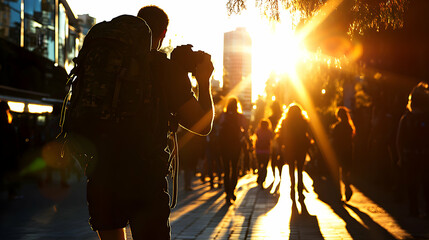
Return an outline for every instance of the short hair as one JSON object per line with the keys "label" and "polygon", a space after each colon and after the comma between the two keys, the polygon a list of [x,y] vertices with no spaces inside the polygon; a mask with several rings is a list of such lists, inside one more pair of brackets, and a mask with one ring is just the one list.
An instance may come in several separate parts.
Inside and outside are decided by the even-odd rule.
{"label": "short hair", "polygon": [[409,96],[409,101],[407,107],[410,112],[412,112],[418,110],[428,111],[429,109],[429,85],[425,82],[421,81],[418,85],[414,87]]}
{"label": "short hair", "polygon": [[148,6],[146,6],[141,8],[138,13],[137,16],[145,20],[151,29],[152,31],[152,35],[155,37],[159,37],[166,30],[169,23],[169,19],[166,13],[160,8],[156,6],[152,5]]}
{"label": "short hair", "polygon": [[260,119],[259,127],[262,129],[270,129],[270,122],[268,120],[264,119],[262,119],[261,121]]}
{"label": "short hair", "polygon": [[233,113],[242,113],[242,107],[240,102],[238,98],[234,96],[230,96],[228,99],[228,100],[224,109],[224,112]]}

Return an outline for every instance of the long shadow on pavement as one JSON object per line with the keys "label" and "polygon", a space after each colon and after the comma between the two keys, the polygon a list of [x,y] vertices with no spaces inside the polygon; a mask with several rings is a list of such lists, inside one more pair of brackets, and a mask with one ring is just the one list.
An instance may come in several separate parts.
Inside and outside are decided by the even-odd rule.
{"label": "long shadow on pavement", "polygon": [[226,213],[229,208],[220,206],[225,202],[219,200],[223,194],[223,190],[209,190],[205,187],[195,193],[187,193],[188,196],[184,196],[182,202],[179,201],[177,208],[173,210],[171,218],[172,234],[172,239],[178,236],[192,232],[194,237],[203,232],[208,227],[210,226],[213,219],[222,218]]}
{"label": "long shadow on pavement", "polygon": [[301,214],[298,210],[297,205],[294,201],[292,204],[291,216],[289,225],[290,229],[290,233],[289,238],[290,240],[299,239],[324,239],[321,233],[317,217],[318,216],[310,215],[304,202],[300,202],[301,208]]}
{"label": "long shadow on pavement", "polygon": [[390,215],[396,222],[400,227],[412,235],[413,239],[429,239],[429,219],[423,219],[410,216],[408,212],[408,203],[406,198],[407,194],[404,188],[404,186],[399,184],[396,188],[389,190],[379,184],[373,184],[366,180],[364,180],[355,176],[353,183],[363,194],[374,202]]}
{"label": "long shadow on pavement", "polygon": [[[397,239],[392,235],[385,229],[377,223],[369,216],[361,211],[357,208],[350,205],[346,205],[338,199],[338,193],[335,192],[332,182],[319,178],[314,178],[314,190],[318,195],[320,200],[324,202],[329,205],[336,215],[343,219],[346,224],[346,229],[353,239]],[[350,214],[345,207],[346,206],[351,209],[361,218],[365,225],[362,224],[353,217]]]}
{"label": "long shadow on pavement", "polygon": [[243,200],[236,210],[236,215],[240,215],[245,217],[242,226],[234,229],[235,233],[241,237],[238,239],[250,239],[251,237],[253,228],[256,220],[263,216],[268,212],[275,207],[279,200],[279,196],[277,195],[270,194],[268,190],[270,188],[263,190],[256,186],[249,189],[243,199]]}

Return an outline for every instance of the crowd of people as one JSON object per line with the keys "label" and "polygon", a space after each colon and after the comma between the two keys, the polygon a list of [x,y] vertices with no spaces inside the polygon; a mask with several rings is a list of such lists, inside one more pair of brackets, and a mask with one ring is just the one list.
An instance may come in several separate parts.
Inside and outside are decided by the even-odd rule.
{"label": "crowd of people", "polygon": [[[217,178],[218,187],[224,186],[226,203],[231,205],[236,198],[234,193],[238,176],[250,172],[257,173],[257,183],[263,190],[269,163],[274,175],[276,168],[281,175],[284,164],[288,165],[291,189],[290,196],[293,201],[298,197],[298,201],[303,201],[305,188],[303,182],[303,172],[305,168],[306,158],[310,156],[310,163],[317,161],[320,168],[327,164],[321,155],[314,154],[314,149],[320,150],[310,125],[311,121],[305,110],[298,103],[291,103],[283,110],[278,102],[273,102],[271,106],[271,116],[261,119],[254,127],[243,116],[237,108],[240,104],[234,96],[226,100],[224,111],[218,114],[212,132],[206,139],[205,145],[206,155],[201,155],[199,164],[195,163],[194,173],[199,172],[203,181],[207,176],[213,189]],[[402,117],[397,130],[397,155],[399,160],[396,164],[401,170],[400,174],[394,177],[403,179],[402,184],[407,190],[410,205],[409,210],[412,216],[429,215],[428,212],[420,214],[418,204],[420,197],[419,193],[422,188],[424,197],[429,210],[427,178],[424,172],[429,169],[427,160],[429,145],[428,119],[429,93],[427,83],[420,83],[412,91],[409,98],[409,103]],[[336,121],[332,122],[327,130],[331,146],[334,152],[334,162],[332,171],[326,172],[320,169],[319,173],[330,175],[335,196],[333,197],[339,202],[347,202],[352,198],[353,192],[351,185],[353,181],[352,175],[358,175],[358,155],[356,151],[356,129],[351,110],[344,106],[338,106],[335,112]],[[250,158],[246,158],[246,151]],[[372,165],[376,166],[375,161]]]}

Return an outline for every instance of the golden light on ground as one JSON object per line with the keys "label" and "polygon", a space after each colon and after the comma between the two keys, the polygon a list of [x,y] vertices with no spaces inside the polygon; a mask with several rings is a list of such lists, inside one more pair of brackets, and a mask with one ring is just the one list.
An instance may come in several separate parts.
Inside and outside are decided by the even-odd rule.
{"label": "golden light on ground", "polygon": [[[331,205],[319,199],[318,195],[313,188],[314,182],[307,172],[303,172],[303,182],[306,190],[304,192],[305,198],[303,206],[297,201],[294,206],[290,197],[290,181],[288,165],[284,165],[282,171],[282,178],[280,184],[280,195],[277,204],[268,212],[257,219],[255,225],[261,226],[264,230],[262,235],[268,239],[292,239],[294,229],[291,228],[291,221],[296,221],[298,216],[306,216],[307,222],[313,221],[319,225],[317,227],[320,231],[320,237],[332,237],[332,226],[343,226],[338,230],[337,234],[343,238],[352,239],[352,237],[347,229],[348,223],[355,221],[368,230],[374,227],[373,225],[377,224],[388,231],[391,235],[400,239],[400,236],[411,236],[404,230],[397,223],[390,214],[364,195],[353,186],[352,187],[360,202],[363,201],[377,209],[383,213],[378,218],[374,218],[370,221],[361,217],[370,214],[371,209],[364,209],[356,210],[352,199],[347,205],[337,204]],[[267,183],[278,182],[271,174],[268,174]],[[392,229],[392,225],[396,231],[390,231],[387,229]],[[385,225],[387,221],[391,225]],[[270,173],[271,167],[267,172]],[[258,233],[259,229],[254,232]],[[276,174],[276,178],[280,177]]]}
{"label": "golden light on ground", "polygon": [[[366,196],[358,189],[352,185],[354,196],[347,204],[335,203],[326,200],[327,189],[313,188],[319,186],[319,178],[312,179],[305,171],[303,175],[303,180],[306,191],[304,192],[305,198],[303,205],[297,202],[293,205],[290,196],[290,182],[288,164],[282,167],[282,177],[279,189],[279,194],[270,194],[270,189],[263,190],[256,184],[257,174],[248,174],[239,179],[236,189],[237,200],[230,206],[225,204],[225,194],[222,189],[210,189],[209,184],[195,184],[194,191],[188,193],[182,201],[187,203],[173,209],[170,220],[172,224],[173,231],[180,231],[177,238],[188,236],[184,230],[195,231],[202,231],[198,239],[297,239],[301,238],[310,239],[353,239],[357,233],[364,237],[371,233],[381,234],[377,229],[387,232],[396,239],[404,239],[403,236],[411,237],[393,218],[389,213]],[[182,226],[184,222],[189,222],[191,217],[194,225]],[[375,239],[386,239],[381,235],[371,235]],[[277,182],[271,172],[271,181]],[[267,169],[270,176],[271,169]],[[276,173],[276,178],[280,177]]]}

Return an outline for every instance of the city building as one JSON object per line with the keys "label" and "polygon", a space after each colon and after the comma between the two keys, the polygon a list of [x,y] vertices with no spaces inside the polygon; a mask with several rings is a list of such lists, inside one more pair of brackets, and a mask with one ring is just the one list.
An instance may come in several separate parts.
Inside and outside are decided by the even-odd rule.
{"label": "city building", "polygon": [[78,20],[73,13],[66,0],[0,0],[0,101],[7,102],[11,110],[12,122],[17,132],[20,152],[24,155],[26,151],[40,146],[52,136],[59,134],[59,117],[64,98],[67,92],[66,85],[68,73],[74,65],[72,60],[77,56],[83,38]]}
{"label": "city building", "polygon": [[252,42],[249,34],[245,28],[237,28],[236,30],[224,33],[224,53],[223,57],[224,73],[224,88],[229,95],[233,95],[237,97],[241,103],[242,107],[243,113],[248,119],[250,119],[252,108],[252,97],[251,70],[252,66],[251,57],[251,50]]}
{"label": "city building", "polygon": [[41,109],[51,109],[56,104],[61,104],[66,92],[65,85],[67,78],[67,74],[73,66],[72,59],[77,56],[81,40],[81,30],[78,20],[74,15],[66,0],[1,0],[0,6],[0,100],[5,101],[19,102],[24,104],[24,108],[20,110],[16,109],[11,110],[29,112],[28,104],[34,104],[45,105],[49,107]]}

